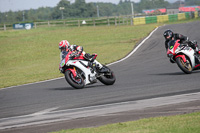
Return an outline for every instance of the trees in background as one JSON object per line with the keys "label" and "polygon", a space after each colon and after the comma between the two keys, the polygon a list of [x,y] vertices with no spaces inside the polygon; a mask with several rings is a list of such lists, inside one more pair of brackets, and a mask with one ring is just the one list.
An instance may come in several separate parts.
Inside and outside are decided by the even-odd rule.
{"label": "trees in background", "polygon": [[[54,7],[53,8],[49,7],[41,7],[37,9],[33,9],[21,11],[17,11],[15,12],[11,11],[2,13],[0,11],[0,23],[9,23],[25,21],[32,21],[30,22],[36,21],[51,20],[62,19],[63,15],[63,19],[74,18],[82,18],[97,17],[97,6],[98,4],[99,14],[101,16],[111,16],[130,15],[131,13],[131,3],[133,3],[134,7],[134,12],[137,13],[141,13],[143,9],[144,10],[150,9],[165,8],[178,8],[179,5],[172,3],[170,3],[164,0],[141,0],[140,2],[136,3],[132,2],[129,0],[120,0],[118,4],[108,3],[104,3],[100,2],[96,3],[92,2],[90,3],[86,3],[85,0],[75,0],[74,4],[73,2],[71,4],[69,0],[60,0],[60,2]],[[200,1],[198,0],[185,0],[185,5],[191,6],[192,5],[200,5]],[[60,8],[63,7],[65,8]]]}
{"label": "trees in background", "polygon": [[138,8],[139,12],[142,12],[142,10],[152,9],[161,8],[165,8],[170,7],[170,3],[164,0],[141,0],[141,2],[139,4],[139,10]]}
{"label": "trees in background", "polygon": [[185,0],[185,4],[189,6],[199,5],[200,7],[200,1],[198,0]]}

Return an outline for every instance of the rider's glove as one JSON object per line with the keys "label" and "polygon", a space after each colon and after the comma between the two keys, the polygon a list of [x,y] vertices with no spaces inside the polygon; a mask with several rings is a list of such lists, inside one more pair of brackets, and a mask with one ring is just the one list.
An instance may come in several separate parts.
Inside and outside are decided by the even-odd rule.
{"label": "rider's glove", "polygon": [[188,46],[188,43],[183,43],[182,46]]}
{"label": "rider's glove", "polygon": [[189,42],[189,38],[187,36],[186,42]]}
{"label": "rider's glove", "polygon": [[195,40],[191,41],[192,44],[197,45],[197,41]]}
{"label": "rider's glove", "polygon": [[73,55],[72,53],[69,57],[72,59],[75,57],[74,53]]}
{"label": "rider's glove", "polygon": [[190,41],[191,42],[188,37],[187,38],[184,42],[185,43],[190,45]]}
{"label": "rider's glove", "polygon": [[196,41],[190,41],[189,40],[188,45],[195,50],[198,49],[198,46]]}

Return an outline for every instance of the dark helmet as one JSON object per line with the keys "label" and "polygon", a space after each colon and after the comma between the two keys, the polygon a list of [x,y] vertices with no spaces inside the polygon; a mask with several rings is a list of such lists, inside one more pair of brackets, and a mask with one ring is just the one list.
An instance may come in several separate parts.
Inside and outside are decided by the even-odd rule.
{"label": "dark helmet", "polygon": [[164,36],[166,40],[171,40],[174,35],[172,31],[168,29],[168,30],[165,31],[163,35]]}

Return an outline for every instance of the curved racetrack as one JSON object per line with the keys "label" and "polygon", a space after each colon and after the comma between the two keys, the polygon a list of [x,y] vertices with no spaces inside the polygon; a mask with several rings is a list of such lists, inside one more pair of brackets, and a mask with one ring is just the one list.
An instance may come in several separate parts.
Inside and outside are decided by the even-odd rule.
{"label": "curved racetrack", "polygon": [[100,83],[94,84],[82,89],[76,90],[69,86],[64,78],[46,82],[21,86],[0,90],[0,118],[4,118],[32,114],[43,110],[56,107],[57,110],[63,110],[67,109],[85,107],[95,105],[101,105],[110,103],[114,103],[152,98],[165,96],[169,96],[196,92],[200,92],[200,71],[195,71],[189,75],[184,74],[178,67],[176,64],[171,64],[167,58],[164,43],[163,32],[167,29],[171,29],[175,32],[177,32],[187,36],[192,40],[196,40],[200,43],[200,21],[190,23],[167,25],[158,28],[154,33],[134,54],[124,61],[109,66],[115,73],[117,79],[115,84],[112,86],[106,86]]}

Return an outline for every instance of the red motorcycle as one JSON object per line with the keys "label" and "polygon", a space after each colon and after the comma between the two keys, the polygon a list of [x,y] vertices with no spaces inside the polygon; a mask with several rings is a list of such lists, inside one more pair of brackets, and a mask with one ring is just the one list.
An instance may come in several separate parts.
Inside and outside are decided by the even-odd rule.
{"label": "red motorcycle", "polygon": [[102,65],[104,70],[103,72],[101,71],[100,70],[98,66],[99,62],[96,60],[97,54],[93,54],[91,57],[93,61],[92,62],[85,59],[82,53],[79,57],[76,57],[72,59],[71,57],[73,57],[74,53],[72,52],[66,52],[62,57],[59,67],[60,70],[65,76],[66,81],[73,87],[77,89],[85,88],[83,87],[86,85],[93,84],[97,82],[97,80],[98,80],[104,84],[107,85],[112,85],[114,84],[116,79],[113,71],[108,67],[104,65]]}
{"label": "red motorcycle", "polygon": [[180,40],[171,40],[168,44],[168,48],[167,55],[170,59],[171,63],[177,63],[178,67],[185,73],[188,74],[192,73],[193,69],[194,70],[200,69],[200,63],[195,52],[191,47],[186,44],[182,44],[181,45]]}

